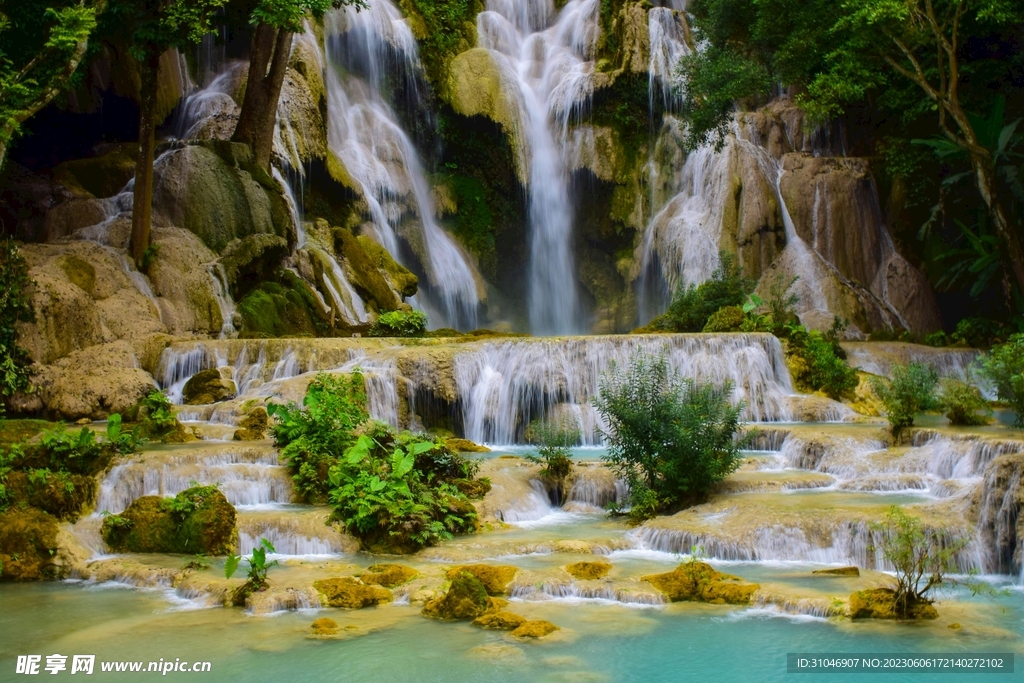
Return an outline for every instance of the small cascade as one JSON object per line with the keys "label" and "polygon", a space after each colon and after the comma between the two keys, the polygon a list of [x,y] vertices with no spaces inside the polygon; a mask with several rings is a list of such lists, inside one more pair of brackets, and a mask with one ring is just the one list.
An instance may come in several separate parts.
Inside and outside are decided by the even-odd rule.
{"label": "small cascade", "polygon": [[516,498],[505,508],[496,512],[495,516],[502,521],[509,523],[537,522],[555,513],[559,509],[552,506],[546,486],[539,479],[531,479],[529,492],[524,496]]}
{"label": "small cascade", "polygon": [[511,599],[531,602],[536,601],[565,600],[573,601],[584,600],[612,602],[635,606],[658,606],[667,604],[668,600],[663,594],[650,588],[638,590],[638,586],[620,587],[612,585],[596,585],[592,582],[583,583],[573,582],[563,582],[550,580],[532,584],[514,583],[510,588]]}
{"label": "small cascade", "polygon": [[276,511],[240,511],[238,518],[239,542],[239,554],[244,555],[259,547],[262,539],[270,541],[278,555],[297,556],[335,555],[355,551],[359,546],[351,539],[326,524],[329,511],[313,508]]}
{"label": "small cascade", "polygon": [[649,84],[650,110],[655,110],[655,98],[661,97],[660,107],[668,111],[675,109],[679,96],[679,85],[676,73],[680,59],[689,53],[687,28],[679,10],[668,7],[652,7],[648,12],[648,27],[650,47],[649,66]]}
{"label": "small cascade", "polygon": [[226,339],[234,337],[237,333],[234,323],[236,312],[236,305],[231,296],[227,281],[227,275],[223,264],[217,263],[209,267],[209,271],[214,293],[222,319],[222,326],[218,339]]}
{"label": "small cascade", "polygon": [[212,122],[222,118],[233,123],[237,118],[240,108],[232,96],[244,79],[248,65],[244,62],[235,61],[228,64],[221,70],[218,66],[216,72],[209,70],[202,76],[205,85],[192,91],[186,98],[177,114],[174,123],[174,137],[179,140],[187,140],[209,136],[208,128]]}
{"label": "small cascade", "polygon": [[577,464],[566,483],[567,487],[566,503],[562,508],[573,512],[603,512],[610,503],[623,503],[628,497],[629,487],[626,482],[616,477],[612,471],[605,467],[584,467]]}
{"label": "small cascade", "polygon": [[594,58],[599,32],[599,0],[569,0],[556,16],[551,0],[527,0],[517,3],[506,0],[489,0],[486,10],[477,16],[478,45],[488,50],[501,69],[512,81],[511,105],[518,113],[519,172],[527,179],[529,219],[528,307],[531,329],[536,334],[570,334],[584,332],[586,325],[578,294],[573,253],[572,212],[566,159],[572,156],[568,124],[588,108],[594,91]]}
{"label": "small cascade", "polygon": [[977,534],[981,540],[980,545],[988,550],[986,571],[1020,576],[1024,582],[1024,531],[1021,527],[1022,520],[1021,507],[1024,502],[1024,492],[1021,488],[1022,476],[1022,464],[1020,456],[1008,458],[1002,458],[987,468],[981,489]]}
{"label": "small cascade", "polygon": [[421,292],[444,316],[433,323],[466,329],[476,328],[479,302],[476,276],[468,259],[456,242],[437,224],[429,185],[414,145],[381,92],[390,65],[411,82],[421,71],[415,39],[399,11],[389,0],[376,0],[367,11],[338,10],[326,18],[326,75],[328,102],[328,144],[359,186],[368,206],[371,224],[364,227],[400,262],[409,266],[405,244],[415,252],[428,277],[421,284]]}

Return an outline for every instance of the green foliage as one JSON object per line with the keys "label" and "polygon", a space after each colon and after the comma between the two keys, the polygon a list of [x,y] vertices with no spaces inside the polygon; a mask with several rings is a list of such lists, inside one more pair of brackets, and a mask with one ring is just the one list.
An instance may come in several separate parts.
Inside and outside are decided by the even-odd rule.
{"label": "green foliage", "polygon": [[102,2],[77,2],[73,0],[18,0],[4,3],[0,12],[0,168],[3,164],[7,145],[20,133],[20,125],[52,100],[69,82],[85,52],[87,42],[96,25],[97,6],[102,6]]}
{"label": "green foliage", "polygon": [[[462,459],[443,445],[407,433],[396,436],[383,424],[371,432],[361,435],[330,470],[331,500],[337,518],[370,551],[411,552],[449,538],[454,534],[476,531],[477,523],[476,509],[452,482],[466,477],[450,477],[442,465],[456,463]],[[470,468],[460,467],[460,474],[465,475]]]}
{"label": "green foliage", "polygon": [[297,491],[304,500],[311,503],[326,503],[329,495],[328,473],[339,457],[354,441],[353,431],[368,419],[364,378],[358,369],[350,375],[332,375],[320,372],[310,384],[303,401],[304,410],[292,402],[286,405],[270,403],[266,412],[275,419],[273,431],[276,444],[282,448],[281,455],[287,462]]}
{"label": "green foliage", "polygon": [[846,325],[836,317],[832,328],[826,334],[816,330],[809,330],[797,323],[791,323],[785,327],[786,349],[793,378],[799,387],[812,391],[822,391],[835,400],[849,396],[858,384],[856,371],[847,364],[845,352],[839,344],[839,335]]}
{"label": "green foliage", "polygon": [[[254,592],[265,590],[269,583],[268,578],[269,570],[279,564],[277,560],[268,562],[266,556],[268,552],[277,553],[271,542],[264,538],[260,538],[260,545],[254,548],[250,556],[245,558],[249,566],[246,583],[234,592],[233,601],[235,605],[243,605],[246,598]],[[229,579],[233,576],[243,558],[233,554],[226,557],[225,570],[225,577]]]}
{"label": "green foliage", "polygon": [[976,317],[968,317],[959,321],[951,338],[954,344],[963,345],[974,348],[988,348],[999,342],[1006,340],[1013,331],[1004,324],[991,318]]}
{"label": "green foliage", "polygon": [[1016,417],[1015,426],[1024,428],[1024,334],[1014,334],[1005,343],[994,346],[981,360],[982,374],[995,385],[999,399],[1009,404]]}
{"label": "green foliage", "polygon": [[363,0],[259,0],[253,8],[250,15],[249,21],[254,26],[261,23],[293,33],[300,33],[304,30],[303,21],[309,14],[318,19],[331,9],[336,9],[346,6],[353,6],[359,9],[365,9],[369,5]]}
{"label": "green foliage", "polygon": [[417,337],[425,335],[427,324],[427,315],[421,311],[415,310],[411,311],[394,311],[381,313],[376,322],[369,332],[369,336],[376,337]]}
{"label": "green foliage", "polygon": [[799,280],[799,275],[788,278],[781,273],[774,276],[769,285],[769,295],[766,303],[772,331],[777,336],[784,336],[786,327],[798,322],[795,308],[799,301],[799,296],[790,291],[795,283]]}
{"label": "green foliage", "polygon": [[189,482],[189,488],[173,497],[165,498],[161,501],[162,508],[181,519],[187,517],[210,503],[213,496],[219,490],[217,485],[200,486],[197,482]]}
{"label": "green foliage", "polygon": [[[28,275],[28,267],[19,250],[18,243],[6,238],[0,245],[0,397],[7,397],[17,392],[30,390],[30,369],[31,359],[26,351],[18,345],[17,323],[35,321],[28,290],[32,282]],[[4,404],[0,399],[0,417],[4,412]],[[0,113],[3,107],[0,103]]]}
{"label": "green foliage", "polygon": [[553,482],[562,482],[571,472],[573,464],[570,447],[579,443],[581,433],[577,425],[566,420],[544,423],[535,426],[532,431],[533,441],[541,444],[536,455],[529,454],[525,456],[529,461],[543,465],[539,475]]}
{"label": "green foliage", "polygon": [[947,346],[949,343],[949,339],[946,333],[942,330],[928,334],[924,338],[924,344],[930,346],[939,348]]}
{"label": "green foliage", "polygon": [[[173,407],[170,401],[163,392],[154,390],[127,411],[126,418],[135,424],[131,437],[138,439],[145,437],[161,440],[165,440],[179,431],[179,423],[173,411]],[[117,418],[116,432],[120,435],[120,418]]]}
{"label": "green foliage", "polygon": [[739,441],[735,438],[743,405],[731,403],[733,388],[728,381],[720,386],[671,375],[665,356],[655,358],[638,353],[627,368],[612,367],[602,378],[595,406],[609,426],[607,463],[630,485],[634,519],[645,518],[661,510],[697,503],[705,498],[713,486],[737,468],[740,462]]}
{"label": "green foliage", "polygon": [[133,58],[144,63],[172,48],[184,50],[201,41],[203,36],[211,31],[211,21],[215,11],[226,4],[227,0],[169,0],[157,3],[146,0],[107,0],[108,4],[99,21],[99,32],[106,38],[123,45],[127,45]]}
{"label": "green foliage", "polygon": [[702,331],[706,333],[712,333],[735,332],[742,330],[746,319],[744,308],[737,306],[727,306],[720,309],[711,315],[708,320]]}
{"label": "green foliage", "polygon": [[477,14],[484,9],[481,0],[402,0],[401,5],[406,14],[411,14],[422,20],[423,32],[417,34],[420,44],[420,51],[426,72],[431,81],[437,87],[443,87],[446,78],[448,65],[451,59],[464,50],[473,47],[475,36],[475,19]]}
{"label": "green foliage", "polygon": [[894,566],[897,583],[896,594],[896,608],[905,619],[914,605],[922,602],[929,603],[928,593],[946,582],[946,574],[956,570],[955,554],[967,545],[967,538],[953,539],[948,533],[926,531],[920,519],[908,514],[898,506],[892,506],[882,522],[870,525],[876,538],[880,538],[880,543],[869,550],[881,553],[884,558]]}
{"label": "green foliage", "polygon": [[946,416],[952,425],[963,425],[967,426],[988,424],[992,415],[992,411],[977,387],[961,380],[947,378],[942,380],[938,397],[939,403],[946,412]]}
{"label": "green foliage", "polygon": [[651,326],[658,329],[677,332],[701,332],[713,314],[724,307],[733,306],[742,306],[754,287],[754,281],[742,275],[741,269],[734,254],[720,253],[721,267],[715,270],[710,279],[698,285],[680,286],[677,290],[666,313],[652,321]]}
{"label": "green foliage", "polygon": [[935,370],[928,366],[918,363],[912,363],[905,365],[897,363],[891,367],[891,379],[876,377],[871,380],[872,387],[884,405],[887,419],[892,427],[893,433],[896,437],[906,428],[912,426],[916,415],[925,411],[939,409],[941,405],[935,395],[935,390],[938,383],[938,376]]}

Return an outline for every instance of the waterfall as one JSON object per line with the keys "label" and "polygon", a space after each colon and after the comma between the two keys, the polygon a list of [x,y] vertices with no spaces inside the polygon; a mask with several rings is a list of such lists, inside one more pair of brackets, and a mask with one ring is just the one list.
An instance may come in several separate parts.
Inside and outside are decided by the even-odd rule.
{"label": "waterfall", "polygon": [[358,12],[348,9],[334,12],[326,18],[326,78],[328,102],[328,145],[341,160],[366,200],[371,224],[364,227],[403,265],[412,265],[402,249],[405,244],[415,253],[427,274],[420,290],[443,316],[432,323],[468,329],[476,328],[480,300],[475,273],[467,257],[456,243],[437,223],[430,188],[416,148],[382,93],[388,64],[397,65],[400,74],[411,80],[421,69],[415,39],[397,8],[387,0],[375,0],[369,10]]}
{"label": "waterfall", "polygon": [[570,153],[568,124],[588,106],[593,94],[594,54],[599,31],[599,0],[569,0],[551,24],[554,10],[551,0],[488,0],[487,9],[477,16],[479,46],[488,50],[503,70],[515,79],[518,92],[510,94],[518,111],[518,128],[521,132],[520,163],[528,179],[529,230],[528,305],[531,329],[535,334],[569,334],[583,332],[587,327],[577,289],[573,251],[572,212],[566,158]]}
{"label": "waterfall", "polygon": [[236,335],[237,331],[234,325],[234,317],[236,313],[236,306],[231,296],[227,281],[227,275],[223,264],[217,263],[208,267],[213,287],[213,291],[222,319],[222,325],[219,338],[224,339],[230,338]]}

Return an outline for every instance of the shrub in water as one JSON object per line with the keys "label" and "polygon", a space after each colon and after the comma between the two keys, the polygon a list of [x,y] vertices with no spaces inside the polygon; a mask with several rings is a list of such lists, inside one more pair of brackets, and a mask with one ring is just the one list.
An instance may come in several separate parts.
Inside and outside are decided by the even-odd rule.
{"label": "shrub in water", "polygon": [[935,391],[938,380],[937,373],[931,367],[918,363],[911,363],[907,365],[895,364],[891,368],[892,379],[872,378],[871,385],[885,407],[886,415],[895,436],[914,423],[915,416],[924,411],[937,409],[941,406],[935,396]]}
{"label": "shrub in water", "polygon": [[743,276],[735,255],[723,252],[720,255],[721,267],[715,271],[710,279],[698,285],[679,286],[666,313],[652,321],[651,327],[676,332],[702,332],[712,315],[724,307],[742,305],[754,288],[754,280]]}
{"label": "shrub in water", "polygon": [[964,381],[955,379],[943,379],[938,398],[946,414],[950,424],[967,426],[988,424],[992,415],[992,411],[987,402],[976,387]]}
{"label": "shrub in water", "polygon": [[654,512],[697,503],[705,499],[711,488],[740,466],[739,441],[735,438],[743,405],[731,403],[732,385],[697,382],[670,374],[666,358],[637,354],[627,368],[612,367],[602,379],[595,405],[608,425],[608,453],[604,458],[616,472],[631,485],[634,506],[638,508],[633,517],[651,516]]}
{"label": "shrub in water", "polygon": [[1014,334],[1004,343],[993,347],[990,352],[982,357],[981,362],[983,375],[994,383],[1000,400],[1009,404],[1016,416],[1015,427],[1024,427],[1024,334]]}

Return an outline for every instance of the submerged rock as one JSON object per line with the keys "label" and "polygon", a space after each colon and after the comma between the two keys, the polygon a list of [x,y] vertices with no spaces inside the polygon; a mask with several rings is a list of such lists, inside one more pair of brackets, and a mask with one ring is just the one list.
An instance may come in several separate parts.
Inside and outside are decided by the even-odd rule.
{"label": "submerged rock", "polygon": [[602,561],[588,562],[584,561],[566,565],[565,570],[576,579],[585,580],[593,580],[602,578],[607,575],[612,568],[611,564]]}
{"label": "submerged rock", "polygon": [[43,511],[31,508],[0,514],[0,580],[13,580],[20,581],[59,578],[62,572],[61,567],[55,559],[58,547],[57,537],[58,529],[57,520]]}
{"label": "submerged rock", "polygon": [[209,555],[226,555],[233,551],[237,543],[236,512],[223,493],[212,487],[201,486],[185,490],[172,499],[155,496],[138,497],[122,514],[108,516],[104,521],[101,533],[107,544],[116,552],[204,554]]}
{"label": "submerged rock", "polygon": [[319,618],[312,623],[310,627],[311,630],[314,635],[335,635],[339,630],[339,625],[333,619],[327,618]]}
{"label": "submerged rock", "polygon": [[917,601],[909,604],[905,612],[896,605],[896,592],[885,587],[867,590],[857,591],[850,596],[849,605],[849,611],[851,619],[869,619],[911,620],[934,619],[938,618],[938,613],[931,603],[923,601]]}
{"label": "submerged rock", "polygon": [[453,579],[448,591],[443,596],[435,598],[427,602],[422,611],[423,615],[428,617],[447,620],[474,619],[488,612],[488,595],[483,583],[474,576],[464,571]]}
{"label": "submerged rock", "polygon": [[409,582],[419,574],[416,570],[403,565],[381,563],[373,565],[364,573],[359,577],[364,583],[383,586],[387,588],[393,588]]}
{"label": "submerged rock", "polygon": [[183,389],[182,394],[184,402],[189,405],[202,405],[215,403],[232,398],[237,394],[237,386],[233,380],[223,378],[219,369],[211,368],[197,373],[188,380]]}
{"label": "submerged rock", "polygon": [[519,638],[539,638],[547,636],[561,628],[545,620],[536,620],[534,621],[527,621],[511,631],[511,636]]}
{"label": "submerged rock", "polygon": [[360,609],[392,601],[392,594],[387,590],[378,586],[367,585],[351,577],[343,577],[314,581],[313,586],[321,595],[322,603],[330,606],[351,609]]}
{"label": "submerged rock", "polygon": [[498,612],[487,613],[475,619],[472,624],[485,629],[502,630],[512,631],[529,621],[526,618],[514,613],[506,611],[496,611]]}
{"label": "submerged rock", "polygon": [[662,574],[643,576],[642,580],[649,582],[673,602],[682,601],[693,601],[717,604],[749,604],[752,594],[760,587],[758,584],[748,583],[738,577],[720,573],[708,564],[703,562],[683,562],[674,571]]}
{"label": "submerged rock", "polygon": [[446,577],[453,580],[464,574],[470,574],[483,585],[488,595],[495,596],[505,595],[509,586],[519,569],[509,565],[495,565],[475,564],[457,566],[447,572]]}
{"label": "submerged rock", "polygon": [[812,571],[813,576],[814,575],[850,577],[859,577],[860,573],[859,568],[855,566],[848,566],[850,567],[832,568]]}

